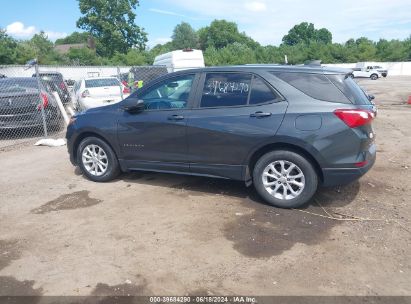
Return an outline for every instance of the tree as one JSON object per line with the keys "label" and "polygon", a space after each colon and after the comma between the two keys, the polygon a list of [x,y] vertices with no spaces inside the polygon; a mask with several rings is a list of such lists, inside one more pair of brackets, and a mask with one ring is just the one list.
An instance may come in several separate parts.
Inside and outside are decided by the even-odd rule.
{"label": "tree", "polygon": [[259,44],[249,37],[244,34],[246,33],[240,33],[236,23],[223,20],[214,20],[210,25],[210,26],[200,29],[198,33],[201,49],[205,50],[209,47],[213,47],[217,49],[220,49],[225,47],[236,42],[242,44],[244,44],[250,47],[255,47]]}
{"label": "tree", "polygon": [[316,30],[315,40],[321,43],[328,44],[332,43],[332,35],[330,31],[325,28],[320,28],[322,29]]}
{"label": "tree", "polygon": [[59,61],[59,56],[55,50],[54,51],[54,46],[52,42],[48,38],[48,37],[43,30],[39,34],[35,34],[29,41],[29,45],[34,53],[35,56],[40,64],[53,64]]}
{"label": "tree", "polygon": [[98,57],[94,51],[88,48],[70,48],[69,53],[68,51],[67,56],[71,64],[82,65],[98,65],[102,63],[101,58]]}
{"label": "tree", "polygon": [[90,34],[86,32],[76,32],[76,31],[64,38],[57,39],[55,42],[55,45],[70,44],[87,43]]}
{"label": "tree", "polygon": [[125,54],[131,47],[136,47],[141,50],[145,49],[147,39],[147,35],[145,31],[134,23],[136,15],[133,11],[139,4],[139,0],[101,0],[97,1],[93,0],[79,0],[80,13],[84,15],[77,20],[77,27],[86,30],[97,39],[96,45],[98,54],[102,56],[106,56],[111,57],[116,51]]}
{"label": "tree", "polygon": [[191,25],[185,22],[181,22],[183,23],[178,24],[174,29],[172,37],[172,42],[174,49],[197,48],[198,46],[198,36],[196,32],[191,26]]}
{"label": "tree", "polygon": [[142,51],[135,49],[130,49],[128,53],[127,54],[123,54],[117,53],[111,58],[110,63],[114,65],[139,66],[149,64],[148,59],[148,55],[146,51]]}
{"label": "tree", "polygon": [[355,41],[355,45],[356,49],[355,48],[355,53],[357,56],[357,61],[373,61],[377,59],[376,52],[377,54],[376,44],[375,46],[374,42],[369,39],[365,37],[360,37]]}
{"label": "tree", "polygon": [[14,39],[7,35],[5,30],[0,29],[0,64],[11,64],[15,63],[15,54],[17,47],[17,43]]}
{"label": "tree", "polygon": [[332,42],[332,36],[331,32],[324,28],[318,29],[320,30],[315,29],[312,23],[303,22],[297,25],[296,25],[291,29],[289,30],[288,34],[284,36],[282,40],[284,44],[289,45],[295,45],[301,43],[309,44],[311,42],[319,42],[323,43],[328,44]]}

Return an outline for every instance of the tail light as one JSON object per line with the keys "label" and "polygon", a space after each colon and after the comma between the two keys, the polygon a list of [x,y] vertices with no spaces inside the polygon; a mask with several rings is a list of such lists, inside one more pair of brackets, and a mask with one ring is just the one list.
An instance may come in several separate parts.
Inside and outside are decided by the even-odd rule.
{"label": "tail light", "polygon": [[120,82],[126,87],[128,86],[128,83],[124,80]]}
{"label": "tail light", "polygon": [[65,88],[66,90],[66,86],[64,82],[61,82],[59,86],[60,86],[60,88],[64,90]]}
{"label": "tail light", "polygon": [[40,110],[47,107],[49,102],[47,94],[43,92],[41,92],[42,103],[37,106],[37,109]]}
{"label": "tail light", "polygon": [[130,94],[131,91],[130,90],[128,87],[124,87],[123,90],[123,94]]}
{"label": "tail light", "polygon": [[89,97],[90,97],[90,93],[87,89],[83,91],[81,95],[82,98]]}
{"label": "tail light", "polygon": [[362,126],[371,123],[371,121],[375,118],[375,114],[372,112],[367,110],[359,109],[338,109],[334,111],[335,115],[342,120],[345,124],[351,128],[354,128]]}

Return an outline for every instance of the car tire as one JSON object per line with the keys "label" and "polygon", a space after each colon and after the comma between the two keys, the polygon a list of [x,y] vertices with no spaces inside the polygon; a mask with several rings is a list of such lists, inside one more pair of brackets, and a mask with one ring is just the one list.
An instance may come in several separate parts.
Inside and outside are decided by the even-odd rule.
{"label": "car tire", "polygon": [[376,74],[371,74],[370,76],[371,80],[377,80],[378,79],[378,75]]}
{"label": "car tire", "polygon": [[89,179],[96,182],[106,182],[112,180],[119,175],[120,169],[117,157],[112,148],[102,139],[95,137],[88,137],[83,139],[79,145],[77,151],[77,162],[84,175]]}
{"label": "car tire", "polygon": [[[254,186],[258,194],[268,203],[276,207],[285,208],[297,208],[307,203],[316,192],[318,185],[318,176],[311,162],[301,155],[292,151],[282,150],[276,150],[263,155],[256,163],[253,170],[253,180]],[[275,175],[281,172],[281,175]],[[275,171],[271,168],[274,166]]]}

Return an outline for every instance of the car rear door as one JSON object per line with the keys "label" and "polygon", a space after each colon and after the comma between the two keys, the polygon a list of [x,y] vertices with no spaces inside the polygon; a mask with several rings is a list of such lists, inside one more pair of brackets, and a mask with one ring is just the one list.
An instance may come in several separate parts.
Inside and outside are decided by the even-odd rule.
{"label": "car rear door", "polygon": [[189,110],[193,103],[195,92],[195,88],[198,83],[198,76],[194,73],[189,73],[178,76],[172,76],[158,82],[144,89],[139,93],[135,93],[132,97],[137,97],[143,100],[145,104],[145,110],[139,113],[131,113],[124,111],[118,122],[118,136],[121,152],[121,158],[129,169],[134,169],[145,170],[187,172],[189,169],[187,154],[188,148],[186,134],[186,123]]}
{"label": "car rear door", "polygon": [[238,179],[243,179],[246,165],[246,161],[251,150],[274,136],[282,122],[288,104],[262,77],[250,73],[232,72],[209,72],[202,75],[196,99],[197,104],[190,113],[187,123],[188,155],[190,162],[190,172],[195,173]]}

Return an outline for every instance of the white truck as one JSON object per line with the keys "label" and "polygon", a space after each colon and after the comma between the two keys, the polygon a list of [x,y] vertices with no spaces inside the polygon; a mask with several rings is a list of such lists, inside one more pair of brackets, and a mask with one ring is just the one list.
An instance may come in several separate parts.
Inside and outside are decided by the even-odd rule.
{"label": "white truck", "polygon": [[382,77],[387,77],[388,73],[388,72],[387,68],[385,68],[382,66],[377,62],[357,62],[355,67],[357,68],[364,69],[372,71],[372,70],[377,71],[380,73],[381,73]]}
{"label": "white truck", "polygon": [[376,80],[382,76],[381,72],[380,72],[376,69],[366,66],[368,67],[360,68],[355,68],[351,69],[353,70],[352,74],[351,74],[353,78],[369,78],[372,80]]}
{"label": "white truck", "polygon": [[194,68],[200,68],[205,67],[203,54],[201,50],[187,49],[183,50],[179,50],[170,52],[156,56],[153,65],[156,66],[166,66],[169,73],[172,72]]}

